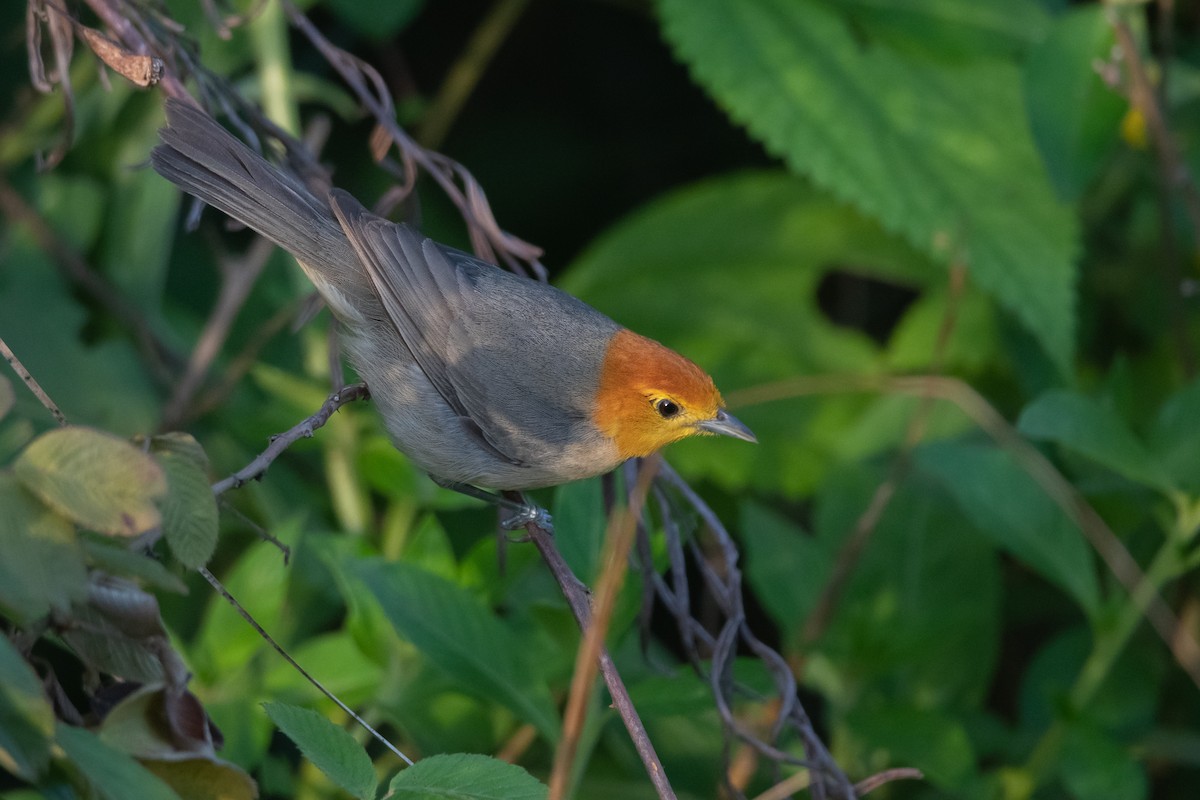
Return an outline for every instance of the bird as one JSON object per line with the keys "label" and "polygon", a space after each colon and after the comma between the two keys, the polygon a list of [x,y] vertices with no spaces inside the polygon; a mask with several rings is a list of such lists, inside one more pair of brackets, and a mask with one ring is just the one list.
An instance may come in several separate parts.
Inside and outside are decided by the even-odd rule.
{"label": "bird", "polygon": [[149,160],[155,170],[174,185],[250,228],[292,254],[340,324],[340,340],[352,365],[366,383],[394,446],[438,484],[492,502],[514,513],[502,525],[511,529],[550,518],[520,493],[604,474],[630,458],[645,457],[678,440],[695,435],[722,435],[757,442],[752,430],[729,413],[711,377],[697,364],[658,342],[634,332],[580,300],[548,284],[517,275],[421,235],[408,225],[376,216],[343,189],[316,190],[276,166],[235,137],[204,110],[188,102],[169,98],[165,104],[166,122]]}

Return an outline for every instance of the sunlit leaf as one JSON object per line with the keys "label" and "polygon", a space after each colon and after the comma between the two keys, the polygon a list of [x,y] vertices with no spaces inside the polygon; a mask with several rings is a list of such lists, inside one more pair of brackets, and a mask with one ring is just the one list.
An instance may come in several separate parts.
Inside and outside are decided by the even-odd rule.
{"label": "sunlit leaf", "polygon": [[872,31],[834,4],[812,0],[662,0],[658,5],[666,38],[694,76],[735,120],[790,166],[944,263],[964,263],[975,281],[1027,326],[1060,369],[1066,369],[1074,347],[1075,312],[1073,290],[1079,227],[1070,208],[1058,200],[1032,142],[1021,90],[1021,72],[1015,60],[984,54],[942,62],[870,39]]}
{"label": "sunlit leaf", "polygon": [[167,486],[163,472],[152,457],[126,441],[100,431],[77,427],[66,427],[47,432],[33,441],[14,463],[14,471],[25,487],[53,508],[80,525],[98,532],[121,536],[135,536],[158,526],[162,519],[155,501],[166,492]]}

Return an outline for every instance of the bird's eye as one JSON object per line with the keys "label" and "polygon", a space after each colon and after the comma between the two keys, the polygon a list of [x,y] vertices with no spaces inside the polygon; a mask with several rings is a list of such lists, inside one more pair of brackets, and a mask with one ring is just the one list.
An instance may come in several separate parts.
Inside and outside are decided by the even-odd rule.
{"label": "bird's eye", "polygon": [[669,419],[674,417],[679,414],[681,410],[678,404],[669,399],[661,399],[655,402],[654,406],[657,412],[665,419]]}

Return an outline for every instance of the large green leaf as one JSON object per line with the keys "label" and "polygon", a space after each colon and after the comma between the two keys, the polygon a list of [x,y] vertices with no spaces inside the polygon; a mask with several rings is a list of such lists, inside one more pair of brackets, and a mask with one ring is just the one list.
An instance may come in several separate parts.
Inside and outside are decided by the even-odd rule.
{"label": "large green leaf", "polygon": [[1094,559],[1081,531],[1007,452],[985,445],[946,442],[922,447],[916,452],[915,460],[921,471],[935,478],[958,504],[977,529],[1071,595],[1086,612],[1093,616],[1098,610],[1100,597]]}
{"label": "large green leaf", "polygon": [[1053,390],[1040,396],[1023,410],[1018,421],[1018,430],[1030,438],[1055,442],[1084,455],[1134,482],[1165,491],[1172,489],[1172,480],[1160,463],[1134,435],[1115,412],[1086,396],[1069,390]]}
{"label": "large green leaf", "polygon": [[313,710],[278,702],[264,703],[268,716],[300,749],[306,758],[324,772],[332,781],[352,795],[363,800],[374,800],[377,782],[371,760],[361,745],[347,732]]}
{"label": "large green leaf", "polygon": [[389,786],[389,796],[401,800],[544,800],[548,790],[521,767],[482,755],[470,754],[447,754],[425,758],[397,774]]}
{"label": "large green leaf", "polygon": [[0,767],[26,781],[34,781],[49,762],[51,742],[54,730],[54,713],[44,693],[37,675],[22,658],[6,636],[0,635]]}
{"label": "large green leaf", "polygon": [[552,741],[557,740],[559,723],[547,685],[540,678],[539,671],[525,656],[519,639],[469,593],[455,584],[405,563],[387,563],[380,561],[364,561],[348,565],[347,572],[361,580],[375,597],[388,619],[400,634],[418,648],[436,666],[455,679],[463,691],[486,700],[503,703],[522,719],[534,725],[543,736]]}
{"label": "large green leaf", "polygon": [[155,501],[167,491],[166,481],[161,469],[149,455],[124,440],[96,430],[78,427],[67,427],[50,431],[40,436],[29,445],[14,464],[14,472],[25,487],[50,506],[78,524],[101,533],[123,536],[139,535],[159,525],[162,518]]}
{"label": "large green leaf", "polygon": [[[853,705],[861,701],[861,693],[879,694],[907,709],[918,696],[927,707],[957,708],[960,703],[978,703],[986,696],[999,655],[1001,612],[1001,575],[995,549],[981,537],[973,536],[957,507],[912,478],[897,488],[839,597],[825,634],[816,646],[810,671],[813,681],[836,702]],[[832,474],[816,499],[813,525],[816,538],[832,563],[856,528],[887,473],[853,464]],[[750,557],[773,558],[771,553],[753,547]]]}
{"label": "large green leaf", "polygon": [[1074,349],[1075,312],[1073,290],[1078,233],[1072,210],[1058,200],[1033,145],[1021,91],[1021,72],[1014,60],[987,54],[944,62],[875,40],[869,25],[839,15],[840,8],[814,0],[659,0],[664,35],[695,77],[728,113],[798,173],[807,176],[945,263],[964,262],[975,281],[1025,324],[1064,372]]}

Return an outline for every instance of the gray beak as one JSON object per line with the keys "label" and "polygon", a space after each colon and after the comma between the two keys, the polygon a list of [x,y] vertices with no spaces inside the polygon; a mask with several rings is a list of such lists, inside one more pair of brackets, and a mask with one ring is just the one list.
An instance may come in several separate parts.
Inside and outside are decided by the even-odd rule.
{"label": "gray beak", "polygon": [[757,438],[747,426],[723,409],[719,409],[714,418],[696,423],[696,428],[709,433],[725,435],[753,443],[757,443]]}

